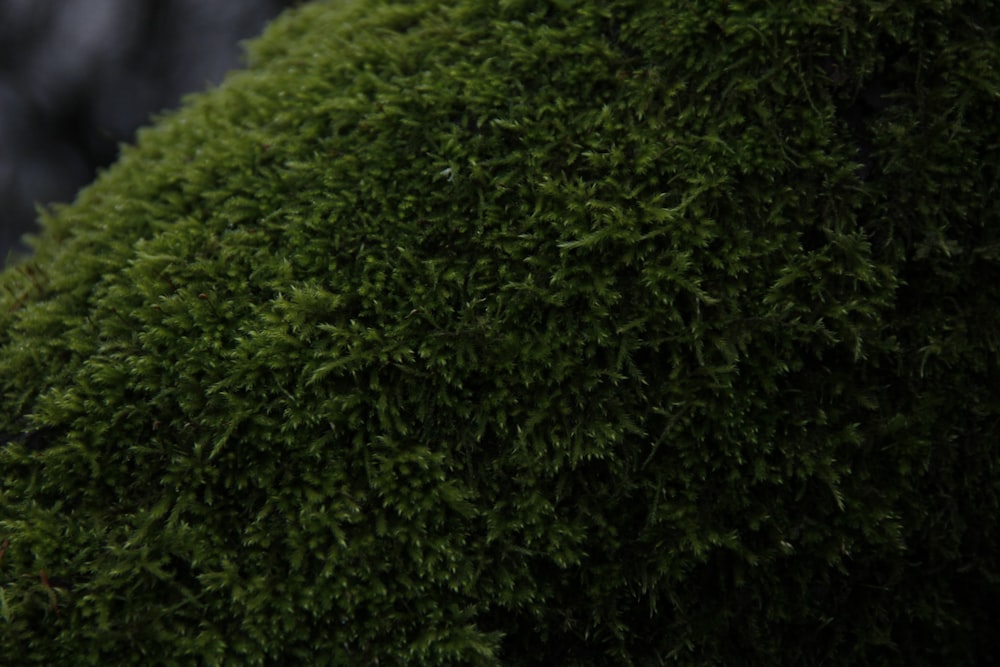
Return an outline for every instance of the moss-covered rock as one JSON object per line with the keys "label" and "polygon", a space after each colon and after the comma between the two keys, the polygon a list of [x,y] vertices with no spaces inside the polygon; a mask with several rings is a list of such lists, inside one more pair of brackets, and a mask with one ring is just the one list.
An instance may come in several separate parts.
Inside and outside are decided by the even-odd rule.
{"label": "moss-covered rock", "polygon": [[614,0],[368,2],[309,4],[281,19],[250,49],[250,67],[157,123],[73,204],[49,213],[34,257],[0,274],[0,602],[0,653],[3,664],[600,665],[968,665],[995,659],[1000,590],[1000,176],[1000,4],[987,0],[717,2]]}

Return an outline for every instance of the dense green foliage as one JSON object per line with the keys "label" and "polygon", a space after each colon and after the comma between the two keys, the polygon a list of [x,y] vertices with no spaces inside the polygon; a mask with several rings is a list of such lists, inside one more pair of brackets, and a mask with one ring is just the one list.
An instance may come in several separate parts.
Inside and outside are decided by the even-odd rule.
{"label": "dense green foliage", "polygon": [[995,658],[1000,591],[1000,175],[1000,4],[989,0],[720,0],[378,1],[309,4],[280,19],[249,50],[249,67],[157,123],[73,204],[47,213],[34,256],[0,274],[0,661],[4,664],[570,665],[969,665]]}

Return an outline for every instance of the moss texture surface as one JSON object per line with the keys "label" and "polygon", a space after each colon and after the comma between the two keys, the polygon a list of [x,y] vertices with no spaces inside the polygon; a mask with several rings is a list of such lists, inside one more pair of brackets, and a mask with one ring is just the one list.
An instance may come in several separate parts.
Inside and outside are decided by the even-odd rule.
{"label": "moss texture surface", "polygon": [[1000,4],[985,0],[595,1],[453,2],[331,2],[307,5],[279,20],[249,50],[249,67],[158,122],[73,204],[47,213],[34,256],[0,274],[0,663],[13,664],[447,665],[976,665],[998,658],[994,635],[1000,607],[1000,215]]}

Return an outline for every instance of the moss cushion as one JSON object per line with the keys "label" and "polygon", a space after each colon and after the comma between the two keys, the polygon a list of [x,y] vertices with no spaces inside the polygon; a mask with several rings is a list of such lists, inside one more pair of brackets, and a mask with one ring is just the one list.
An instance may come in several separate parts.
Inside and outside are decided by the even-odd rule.
{"label": "moss cushion", "polygon": [[154,123],[75,203],[46,212],[34,254],[0,274],[0,663],[23,665],[972,665],[1000,657],[994,633],[1000,612],[1000,3],[989,1],[463,0],[307,3],[283,17],[249,47],[248,67]]}

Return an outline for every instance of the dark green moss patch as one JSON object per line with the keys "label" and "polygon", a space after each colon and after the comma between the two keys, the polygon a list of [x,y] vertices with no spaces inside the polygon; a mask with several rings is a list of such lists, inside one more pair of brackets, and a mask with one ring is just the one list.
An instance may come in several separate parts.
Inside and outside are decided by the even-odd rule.
{"label": "dark green moss patch", "polygon": [[976,665],[996,659],[995,626],[1000,587],[1000,288],[997,148],[1000,144],[1000,10],[986,2],[490,2],[328,2],[304,6],[279,20],[249,50],[249,67],[157,123],[73,204],[48,213],[33,259],[0,274],[0,541],[0,655],[14,664]]}

